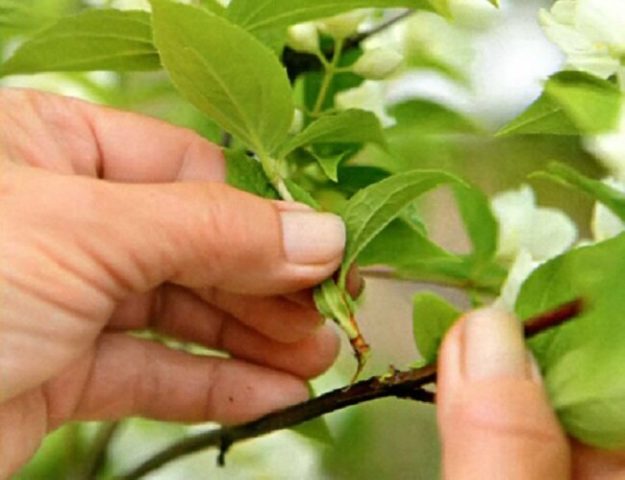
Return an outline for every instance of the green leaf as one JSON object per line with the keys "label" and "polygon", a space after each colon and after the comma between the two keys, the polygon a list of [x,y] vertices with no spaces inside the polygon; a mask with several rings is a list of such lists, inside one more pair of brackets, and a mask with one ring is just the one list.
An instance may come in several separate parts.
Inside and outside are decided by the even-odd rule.
{"label": "green leaf", "polygon": [[313,154],[317,162],[321,168],[328,178],[334,182],[338,182],[338,167],[348,153],[342,153],[338,154],[329,156],[321,156]]}
{"label": "green leaf", "polygon": [[362,250],[409,204],[424,193],[442,184],[449,183],[463,184],[460,179],[442,171],[414,170],[391,176],[356,193],[349,201],[343,213],[343,217],[347,228],[347,243],[340,275],[339,286],[344,287],[348,270]]}
{"label": "green leaf", "polygon": [[625,221],[625,194],[602,182],[585,176],[574,169],[562,163],[552,162],[547,168],[547,172],[538,172],[532,176],[543,177],[553,180],[566,186],[575,188],[589,195],[596,200],[602,203],[607,207],[622,220]]}
{"label": "green leaf", "polygon": [[530,345],[542,369],[551,401],[568,432],[585,443],[604,448],[625,448],[625,411],[622,407],[625,402],[625,377],[622,373],[625,362],[625,330],[622,325],[625,302],[622,287],[625,283],[625,234],[610,240],[587,247],[578,248],[548,262],[537,269],[524,284],[517,301],[516,311],[520,318],[528,318],[577,298],[583,299],[585,307],[582,315],[562,327],[543,333],[530,341]]}
{"label": "green leaf", "polygon": [[244,150],[225,150],[226,165],[227,169],[226,180],[228,184],[234,187],[261,197],[276,199],[280,197],[268,180],[259,161],[252,158],[247,155]]}
{"label": "green leaf", "polygon": [[275,55],[254,37],[237,26],[200,8],[174,3],[169,0],[152,0],[155,41],[166,69],[180,92],[197,107],[215,120],[224,129],[239,137],[243,142],[261,156],[270,155],[285,139],[291,124],[294,110],[290,85],[285,71]]}
{"label": "green leaf", "polygon": [[152,41],[152,35],[149,16],[146,12],[105,9],[106,10],[89,10],[75,16],[63,18],[48,28],[41,31],[25,42],[1,68],[0,75],[6,75],[58,71],[110,70],[123,71],[156,70],[160,68],[159,58]]}
{"label": "green leaf", "polygon": [[417,348],[427,364],[435,362],[437,357],[440,345],[448,329],[452,326],[462,313],[456,308],[441,297],[431,292],[424,292],[416,295],[413,300],[413,331],[415,343]]}
{"label": "green leaf", "polygon": [[287,189],[295,201],[305,204],[316,210],[321,210],[321,206],[308,192],[295,182],[289,179],[285,179],[284,182]]}
{"label": "green leaf", "polygon": [[459,258],[443,249],[428,239],[424,232],[399,218],[392,221],[362,249],[357,258],[358,266],[384,265],[399,269],[407,268],[415,264],[426,262],[452,261],[461,262]]}
{"label": "green leaf", "polygon": [[450,15],[448,0],[232,0],[228,8],[228,18],[250,31],[255,32],[260,30],[278,27],[286,27],[298,23],[339,14],[358,8],[377,7],[381,8],[404,7],[419,9],[432,9],[446,16]]}
{"label": "green leaf", "polygon": [[471,186],[458,186],[453,188],[459,210],[463,219],[464,224],[473,245],[473,257],[479,263],[483,263],[488,261],[493,258],[497,248],[498,236],[498,223],[490,207],[490,202],[488,198],[482,191],[475,187]]}
{"label": "green leaf", "polygon": [[393,128],[394,130],[407,129],[414,130],[421,135],[426,134],[445,134],[468,133],[475,133],[479,132],[478,127],[470,119],[455,111],[441,104],[427,100],[419,99],[412,99],[393,105],[388,109],[388,113],[395,118],[397,123]]}
{"label": "green leaf", "polygon": [[503,127],[496,134],[500,136],[514,134],[540,134],[563,135],[577,135],[579,130],[564,112],[559,104],[553,99],[546,94],[542,94],[532,105],[519,116]]}
{"label": "green leaf", "polygon": [[200,0],[200,5],[204,8],[217,15],[223,16],[226,15],[226,8],[220,3],[216,0]]}
{"label": "green leaf", "polygon": [[581,133],[595,133],[608,131],[614,128],[618,121],[621,105],[621,94],[618,88],[611,82],[580,72],[565,71],[556,74],[549,79],[545,87],[543,95],[523,113],[499,131],[498,135],[517,134],[540,134],[573,135]]}
{"label": "green leaf", "polygon": [[281,157],[286,155],[297,148],[317,143],[374,143],[386,149],[386,140],[379,121],[373,113],[357,109],[352,109],[341,112],[325,114],[312,123],[300,133],[288,141],[281,150]]}

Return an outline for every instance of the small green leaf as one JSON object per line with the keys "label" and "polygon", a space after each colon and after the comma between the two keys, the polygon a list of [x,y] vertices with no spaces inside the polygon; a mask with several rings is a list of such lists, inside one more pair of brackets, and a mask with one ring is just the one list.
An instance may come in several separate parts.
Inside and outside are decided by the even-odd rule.
{"label": "small green leaf", "polygon": [[335,15],[359,8],[376,7],[382,8],[403,7],[418,9],[430,9],[446,16],[450,15],[448,0],[232,0],[228,8],[228,18],[252,32],[278,27],[287,27],[294,24]]}
{"label": "small green leaf", "polygon": [[278,199],[279,196],[268,180],[262,168],[260,162],[248,156],[245,151],[240,150],[225,150],[224,153],[226,160],[227,171],[226,178],[227,183],[232,186],[239,189],[265,198]]}
{"label": "small green leaf", "polygon": [[581,133],[595,133],[609,131],[615,127],[619,117],[621,105],[621,94],[618,88],[610,82],[582,72],[565,71],[553,75],[546,84],[543,95],[523,113],[499,131],[498,135],[515,134],[540,134],[573,135]]}
{"label": "small green leaf", "polygon": [[285,179],[284,182],[287,189],[295,201],[305,204],[316,210],[321,210],[321,206],[308,192],[295,182],[289,179]]}
{"label": "small green leaf", "polygon": [[121,71],[155,70],[160,68],[159,56],[153,44],[149,15],[145,12],[105,9],[103,10],[88,10],[75,16],[63,18],[48,28],[41,31],[25,42],[1,68],[0,75],[6,75],[58,71],[112,70]]}
{"label": "small green leaf", "polygon": [[487,196],[480,190],[472,186],[458,186],[453,188],[459,210],[463,219],[464,224],[473,245],[473,256],[478,263],[482,263],[487,262],[492,259],[497,249],[498,235],[498,223],[490,207],[490,202]]}
{"label": "small green leaf", "polygon": [[553,180],[566,186],[575,188],[589,195],[596,200],[602,203],[607,207],[622,220],[625,221],[625,194],[598,180],[592,179],[580,173],[574,169],[562,163],[552,162],[547,168],[547,172],[538,172],[532,176],[544,177]]}
{"label": "small green leaf", "polygon": [[349,152],[327,156],[314,155],[315,159],[327,177],[334,182],[338,182],[338,170],[339,166],[343,160]]}
{"label": "small green leaf", "polygon": [[294,110],[290,85],[285,71],[276,56],[253,36],[222,18],[197,7],[175,3],[169,0],[152,0],[155,42],[161,55],[163,64],[180,92],[197,107],[215,120],[220,126],[238,137],[249,147],[262,156],[270,155],[285,139],[291,124]]}
{"label": "small green leaf", "polygon": [[407,205],[426,192],[442,184],[449,183],[464,184],[460,179],[442,171],[414,170],[391,176],[356,193],[349,201],[343,213],[348,235],[344,258],[341,268],[339,284],[344,287],[348,270],[356,258],[369,242],[375,238]]}
{"label": "small green leaf", "polygon": [[625,410],[621,407],[625,401],[625,377],[622,373],[625,362],[625,330],[622,325],[625,302],[622,287],[625,283],[625,234],[588,247],[577,248],[540,266],[523,285],[516,304],[516,311],[520,318],[529,318],[580,297],[585,306],[582,314],[571,322],[533,338],[529,343],[541,367],[551,401],[567,431],[582,442],[602,448],[621,449],[625,446]]}
{"label": "small green leaf", "polygon": [[435,363],[440,345],[448,330],[463,313],[439,296],[431,292],[424,292],[416,295],[413,300],[413,331],[415,343],[426,364]]}
{"label": "small green leaf", "polygon": [[379,121],[373,113],[356,109],[352,109],[341,112],[323,115],[311,124],[299,134],[288,141],[281,150],[281,157],[298,148],[316,143],[374,143],[386,149],[386,140]]}

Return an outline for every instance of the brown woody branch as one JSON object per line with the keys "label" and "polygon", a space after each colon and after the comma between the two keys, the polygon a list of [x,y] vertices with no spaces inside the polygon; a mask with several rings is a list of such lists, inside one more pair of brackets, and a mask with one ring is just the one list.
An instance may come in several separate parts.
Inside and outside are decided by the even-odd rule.
{"label": "brown woody branch", "polygon": [[[185,438],[160,452],[123,477],[124,480],[136,480],[170,462],[199,451],[209,448],[219,448],[220,452],[218,460],[220,465],[224,464],[226,453],[233,444],[279,430],[288,428],[338,410],[361,403],[387,397],[394,397],[430,403],[434,402],[434,394],[423,387],[436,381],[436,365],[429,365],[421,368],[404,371],[393,371],[387,375],[372,378],[355,383],[345,388],[332,391],[310,400],[267,415],[255,421],[237,426],[220,428]],[[580,298],[548,312],[529,319],[524,325],[525,336],[529,338],[547,330],[561,325],[581,313],[584,305]]]}

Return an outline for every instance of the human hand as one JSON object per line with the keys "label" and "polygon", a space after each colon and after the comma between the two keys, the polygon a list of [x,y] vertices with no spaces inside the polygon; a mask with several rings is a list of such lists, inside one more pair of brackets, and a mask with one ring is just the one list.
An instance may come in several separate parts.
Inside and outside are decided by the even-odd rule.
{"label": "human hand", "polygon": [[444,479],[449,480],[491,479],[496,480],[563,480],[567,479],[590,480],[625,479],[625,453],[603,451],[586,446],[567,438],[549,404],[536,363],[526,350],[519,322],[508,314],[494,309],[483,309],[469,314],[451,329],[443,344],[439,361],[437,399],[439,425],[442,439]]}
{"label": "human hand", "polygon": [[[306,290],[332,274],[340,263],[345,241],[344,224],[335,215],[315,213],[299,205],[261,199],[223,185],[225,168],[220,149],[189,131],[147,118],[52,95],[23,90],[0,90],[0,479],[11,474],[31,456],[46,433],[70,420],[113,419],[138,415],[164,420],[242,422],[309,397],[305,380],[322,372],[334,361],[339,340],[330,326],[324,326]],[[232,359],[194,356],[125,334],[129,330],[145,328],[228,352]]]}

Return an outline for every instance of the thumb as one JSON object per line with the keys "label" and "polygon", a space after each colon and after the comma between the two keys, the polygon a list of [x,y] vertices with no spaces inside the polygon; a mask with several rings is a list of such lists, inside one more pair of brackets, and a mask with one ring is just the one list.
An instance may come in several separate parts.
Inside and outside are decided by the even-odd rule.
{"label": "thumb", "polygon": [[548,402],[535,363],[525,348],[519,321],[504,312],[493,309],[483,309],[469,314],[455,326],[447,336],[442,347],[438,373],[438,419],[442,438],[444,479],[448,480],[495,479],[518,480],[570,479],[570,454],[567,441]]}
{"label": "thumb", "polygon": [[219,183],[178,183],[157,185],[101,183],[98,187],[99,192],[98,224],[101,228],[99,238],[94,238],[93,231],[88,232],[93,241],[100,245],[94,251],[105,252],[119,268],[119,278],[130,290],[143,291],[167,281],[190,287],[216,287],[236,293],[266,295],[292,292],[315,285],[332,274],[340,264],[345,242],[345,227],[340,217],[327,213],[317,213],[304,205],[266,200]]}

